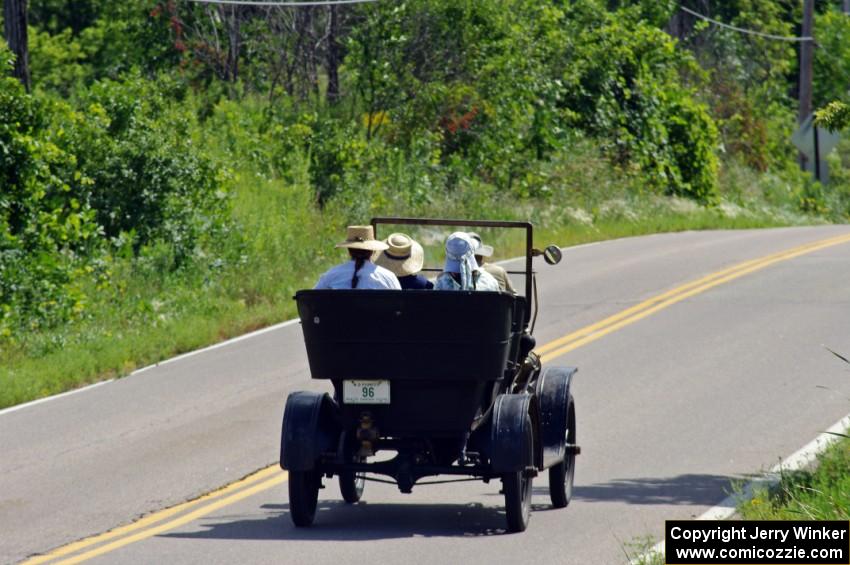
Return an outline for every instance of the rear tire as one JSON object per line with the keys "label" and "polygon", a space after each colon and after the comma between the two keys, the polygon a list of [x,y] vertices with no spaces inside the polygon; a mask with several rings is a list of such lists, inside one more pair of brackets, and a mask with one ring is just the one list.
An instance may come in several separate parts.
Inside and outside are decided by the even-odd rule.
{"label": "rear tire", "polygon": [[349,504],[353,504],[360,501],[365,487],[365,480],[364,475],[353,472],[344,472],[339,475],[339,485],[344,501]]}
{"label": "rear tire", "polygon": [[309,471],[290,471],[288,482],[290,516],[296,527],[307,527],[313,524],[317,506],[318,492],[320,485],[321,475],[315,470]]}
{"label": "rear tire", "polygon": [[576,422],[575,409],[572,395],[570,395],[568,405],[566,442],[567,448],[563,461],[549,469],[549,488],[552,505],[556,508],[565,508],[569,503],[572,496],[575,468],[575,451],[571,446],[576,445]]}
{"label": "rear tire", "polygon": [[[526,475],[525,470],[515,472],[505,473],[502,477],[507,525],[508,532],[522,532],[526,530],[530,517],[533,478]],[[533,439],[531,419],[526,414],[524,425],[526,432],[526,445],[527,453],[526,462],[533,463]]]}

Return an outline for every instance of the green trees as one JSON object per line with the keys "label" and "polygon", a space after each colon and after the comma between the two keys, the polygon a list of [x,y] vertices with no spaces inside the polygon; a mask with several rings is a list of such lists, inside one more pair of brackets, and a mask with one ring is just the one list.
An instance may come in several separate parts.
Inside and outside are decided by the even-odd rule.
{"label": "green trees", "polygon": [[[84,311],[83,285],[95,275],[100,259],[113,242],[126,242],[134,251],[161,241],[169,243],[175,268],[188,260],[200,242],[210,240],[224,226],[227,203],[218,170],[194,148],[187,136],[186,115],[170,108],[160,89],[137,78],[96,84],[80,101],[85,112],[75,111],[69,104],[28,95],[13,78],[0,77],[0,276],[0,334],[9,337],[15,332],[63,322]],[[9,51],[0,49],[1,61],[10,61]]]}
{"label": "green trees", "polygon": [[[27,94],[15,79],[0,76],[0,214],[0,337],[6,336],[26,325],[58,322],[66,319],[81,308],[80,293],[75,291],[73,278],[79,269],[83,269],[100,232],[84,195],[73,185],[74,179],[82,183],[74,155],[63,150],[57,142],[57,133],[49,129],[49,116],[43,104]],[[9,61],[9,52],[0,47],[0,61]]]}
{"label": "green trees", "polygon": [[[29,0],[32,94],[7,77],[13,57],[0,46],[0,390],[10,379],[45,384],[41,367],[19,372],[16,362],[66,353],[49,373],[81,377],[118,371],[291,315],[288,297],[338,256],[329,244],[340,226],[378,214],[446,214],[469,217],[531,218],[542,227],[589,237],[698,226],[747,226],[788,222],[804,213],[845,218],[850,191],[847,168],[832,170],[832,186],[804,182],[789,137],[796,125],[794,44],[746,35],[701,22],[678,8],[683,5],[738,26],[779,35],[795,35],[800,8],[795,0],[499,0],[398,0],[329,7],[216,6],[169,0]],[[814,103],[838,100],[821,114],[829,125],[848,123],[848,18],[819,2]],[[18,398],[59,391],[52,383]]]}
{"label": "green trees", "polygon": [[[175,273],[209,260],[215,239],[228,229],[227,169],[264,179],[297,185],[322,212],[335,218],[367,215],[387,204],[416,206],[450,196],[477,204],[499,199],[532,209],[568,183],[558,176],[576,152],[617,169],[617,176],[643,192],[683,196],[710,207],[721,201],[719,182],[726,164],[779,174],[781,190],[799,181],[788,135],[795,124],[792,96],[795,55],[793,46],[716,28],[686,17],[672,0],[587,0],[553,1],[402,0],[336,7],[220,7],[162,0],[30,0],[32,96],[4,80],[0,94],[0,189],[3,242],[2,304],[17,318],[4,326],[20,328],[68,319],[84,306],[83,289],[110,257],[120,257],[132,266],[136,256],[162,249]],[[818,14],[817,99],[846,101],[848,18],[828,9]],[[793,35],[798,9],[792,0],[726,0],[711,3],[713,16],[734,24],[778,35]],[[708,3],[695,0],[684,4],[698,9]],[[574,189],[591,194],[595,185]]]}
{"label": "green trees", "polygon": [[716,172],[717,130],[707,108],[695,99],[695,90],[683,85],[682,75],[687,72],[699,72],[688,52],[677,49],[674,41],[661,30],[643,21],[639,7],[624,9],[614,14],[595,11],[592,2],[578,2],[573,5],[573,39],[562,57],[570,62],[562,69],[566,86],[563,104],[575,113],[577,125],[606,140],[604,144],[610,155],[620,163],[637,167],[646,174],[651,183],[669,193],[692,197],[704,203],[716,202],[717,197]]}
{"label": "green trees", "polygon": [[816,122],[819,126],[827,128],[834,131],[840,130],[850,126],[850,106],[840,101],[833,101],[816,113]]}
{"label": "green trees", "polygon": [[594,0],[580,0],[561,7],[520,0],[500,4],[430,0],[426,2],[403,2],[374,7],[350,36],[347,64],[368,117],[366,135],[405,141],[424,137],[437,140],[442,163],[464,163],[466,173],[473,171],[527,196],[528,192],[521,180],[532,162],[546,159],[552,152],[565,149],[574,129],[602,138],[611,158],[624,166],[643,170],[657,189],[711,203],[716,199],[716,130],[706,108],[694,100],[692,89],[682,86],[680,71],[694,62],[661,30],[641,20],[639,8],[632,8],[609,14]]}
{"label": "green trees", "polygon": [[199,239],[212,236],[225,219],[226,201],[218,171],[193,145],[189,135],[189,115],[178,108],[169,108],[172,102],[163,92],[169,86],[145,81],[141,77],[129,75],[123,82],[103,81],[96,84],[81,98],[80,104],[88,110],[85,114],[66,111],[57,115],[58,127],[65,132],[64,138],[67,148],[76,148],[78,168],[87,182],[80,185],[106,237],[130,236],[135,250],[159,240],[170,242],[178,264],[191,255]]}
{"label": "green trees", "polygon": [[850,126],[850,90],[847,85],[850,78],[850,17],[833,8],[822,14],[817,16],[818,41],[820,48],[815,53],[815,72],[818,79],[814,85],[814,105],[823,107],[816,114],[819,125],[834,130],[841,130]]}

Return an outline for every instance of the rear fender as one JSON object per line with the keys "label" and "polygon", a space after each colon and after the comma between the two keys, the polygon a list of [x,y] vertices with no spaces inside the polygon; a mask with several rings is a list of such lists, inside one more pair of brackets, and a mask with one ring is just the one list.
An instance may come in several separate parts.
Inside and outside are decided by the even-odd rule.
{"label": "rear fender", "polygon": [[315,469],[316,462],[323,453],[336,451],[341,430],[338,418],[338,406],[327,393],[299,391],[290,394],[287,399],[282,424],[280,464],[283,469],[294,471],[305,471]]}
{"label": "rear fender", "polygon": [[[493,409],[490,439],[490,455],[492,471],[499,473],[516,472],[532,467],[542,468],[542,451],[539,447],[539,414],[536,397],[528,394],[504,394],[497,397]],[[531,434],[535,446],[533,460],[528,460],[526,440],[526,426],[529,425],[526,415],[530,415]]]}
{"label": "rear fender", "polygon": [[550,367],[544,369],[537,381],[535,389],[539,404],[541,441],[543,454],[544,466],[549,467],[563,460],[565,451],[568,404],[570,400],[570,383],[577,370],[573,367]]}

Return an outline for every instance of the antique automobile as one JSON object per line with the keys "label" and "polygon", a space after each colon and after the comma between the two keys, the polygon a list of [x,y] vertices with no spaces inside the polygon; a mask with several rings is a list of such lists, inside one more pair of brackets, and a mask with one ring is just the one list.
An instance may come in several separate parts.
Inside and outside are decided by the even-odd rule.
{"label": "antique automobile", "polygon": [[501,481],[508,532],[525,531],[531,508],[532,481],[541,471],[548,471],[550,501],[555,508],[566,507],[570,501],[577,453],[575,404],[569,388],[576,369],[569,367],[542,367],[532,335],[537,309],[534,257],[542,256],[550,265],[561,261],[561,249],[551,245],[543,251],[533,248],[533,226],[527,222],[384,218],[372,219],[376,235],[381,225],[403,225],[514,229],[525,230],[524,270],[507,272],[526,278],[523,293],[410,290],[302,290],[296,296],[312,378],[330,381],[333,389],[327,392],[294,392],[288,396],[283,417],[280,466],[288,471],[289,509],[294,525],[302,527],[313,524],[321,481],[337,476],[342,497],[349,503],[360,501],[366,480],[395,483],[402,493],[410,493],[414,486],[450,482],[420,479],[442,475],[456,476],[453,480]]}

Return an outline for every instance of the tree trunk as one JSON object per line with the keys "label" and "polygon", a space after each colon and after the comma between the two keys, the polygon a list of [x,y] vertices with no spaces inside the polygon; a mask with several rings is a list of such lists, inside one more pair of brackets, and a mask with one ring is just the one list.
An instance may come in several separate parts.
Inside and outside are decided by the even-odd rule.
{"label": "tree trunk", "polygon": [[231,6],[230,22],[228,27],[229,37],[228,64],[229,72],[229,76],[228,80],[232,83],[237,83],[239,72],[239,61],[241,49],[240,10],[240,6]]}
{"label": "tree trunk", "polygon": [[329,19],[330,17],[326,60],[328,76],[328,83],[326,95],[327,101],[332,104],[337,102],[340,96],[338,71],[341,60],[341,49],[337,39],[339,31],[338,12],[338,7],[330,6]]}
{"label": "tree trunk", "polygon": [[298,33],[301,39],[300,48],[300,69],[303,82],[300,95],[305,100],[317,92],[318,82],[316,68],[316,49],[313,42],[314,20],[313,7],[304,7],[299,10]]}
{"label": "tree trunk", "polygon": [[[696,17],[681,10],[677,9],[673,14],[665,27],[665,31],[670,35],[681,41],[688,37],[692,33],[696,23],[698,21]],[[688,3],[690,8],[704,15],[710,15],[710,0],[695,0]]]}
{"label": "tree trunk", "polygon": [[28,56],[27,13],[27,0],[4,0],[4,30],[5,38],[11,50],[15,56],[14,76],[19,79],[28,92],[31,87]]}

